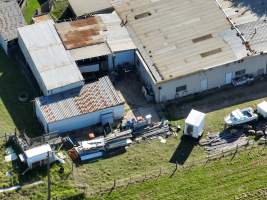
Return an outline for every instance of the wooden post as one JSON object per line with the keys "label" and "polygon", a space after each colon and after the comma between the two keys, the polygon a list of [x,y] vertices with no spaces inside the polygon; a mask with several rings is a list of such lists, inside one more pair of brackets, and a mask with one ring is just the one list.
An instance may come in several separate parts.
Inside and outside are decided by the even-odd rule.
{"label": "wooden post", "polygon": [[116,186],[116,180],[114,179],[113,187],[115,190]]}
{"label": "wooden post", "polygon": [[50,172],[50,152],[48,152],[47,167],[48,178],[47,181],[48,179],[47,187],[48,191],[47,198],[49,200],[51,200],[51,187]]}

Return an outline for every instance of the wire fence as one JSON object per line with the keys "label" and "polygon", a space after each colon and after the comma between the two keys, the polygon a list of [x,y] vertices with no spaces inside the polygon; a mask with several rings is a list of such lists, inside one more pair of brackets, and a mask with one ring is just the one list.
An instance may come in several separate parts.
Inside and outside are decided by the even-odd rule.
{"label": "wire fence", "polygon": [[[145,173],[132,176],[122,179],[115,179],[112,181],[101,184],[99,184],[98,188],[91,188],[88,186],[82,186],[80,189],[88,196],[93,196],[97,195],[110,194],[114,191],[121,188],[127,188],[131,185],[143,183],[147,181],[158,181],[162,177],[166,177],[171,178],[175,176],[179,172],[192,170],[195,166],[201,166],[205,167],[211,162],[216,160],[220,160],[225,157],[230,158],[227,162],[232,162],[236,157],[239,153],[244,152],[250,153],[253,149],[258,148],[260,149],[258,143],[250,139],[247,146],[241,146],[241,147],[237,145],[236,148],[231,149],[227,150],[222,150],[221,152],[211,155],[206,156],[205,158],[193,160],[185,163],[184,165],[179,165],[178,163],[171,165],[168,167],[160,168],[156,170],[147,171]],[[262,147],[265,148],[265,145]]]}

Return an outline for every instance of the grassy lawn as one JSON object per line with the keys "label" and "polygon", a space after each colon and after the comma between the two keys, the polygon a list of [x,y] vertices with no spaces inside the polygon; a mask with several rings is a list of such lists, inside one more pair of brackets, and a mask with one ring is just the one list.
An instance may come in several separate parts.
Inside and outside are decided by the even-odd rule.
{"label": "grassy lawn", "polygon": [[[25,19],[28,24],[31,22],[32,17],[37,9],[39,9],[41,4],[45,2],[45,0],[27,0],[27,6],[24,8],[23,13]],[[54,5],[52,10],[51,13],[50,13],[53,18],[56,19],[60,18],[61,16],[67,8],[68,6],[68,0],[55,0],[53,5]]]}
{"label": "grassy lawn", "polygon": [[[20,130],[25,130],[31,135],[40,135],[39,127],[33,111],[33,105],[31,101],[35,96],[35,95],[21,71],[17,63],[7,57],[1,49],[0,54],[0,115],[0,136],[6,133],[13,133],[16,128]],[[21,93],[28,93],[30,98],[28,102],[21,102],[17,99]]]}
{"label": "grassy lawn", "polygon": [[55,0],[54,3],[53,9],[52,9],[51,13],[50,13],[53,18],[55,19],[59,19],[67,8],[68,6],[68,0]]}
{"label": "grassy lawn", "polygon": [[27,23],[30,23],[33,15],[34,15],[35,11],[40,7],[40,4],[38,0],[27,0],[27,4],[24,10],[23,9],[23,14],[25,19]]}
{"label": "grassy lawn", "polygon": [[[225,158],[219,161],[216,161],[205,166],[206,167],[200,166],[196,167],[191,170],[185,170],[179,171],[172,178],[164,177],[157,181],[150,181],[142,184],[129,186],[127,189],[125,188],[117,190],[110,195],[106,195],[92,198],[93,199],[150,199],[166,199],[197,200],[201,199],[210,200],[225,200],[232,199],[243,194],[244,193],[254,191],[266,187],[266,182],[267,174],[265,173],[267,161],[267,150],[266,148],[261,151],[255,149],[248,154],[248,152],[241,153],[237,158],[230,162],[230,158]],[[253,199],[253,194],[249,199],[249,200]]]}
{"label": "grassy lawn", "polygon": [[[14,133],[15,128],[21,130],[25,130],[31,135],[36,135],[40,134],[38,124],[34,116],[32,103],[30,102],[23,103],[18,100],[18,97],[21,92],[25,92],[29,94],[30,98],[35,97],[28,83],[21,72],[17,63],[8,58],[2,50],[0,52],[0,118],[0,161],[0,187],[7,187],[18,182],[18,177],[15,173],[15,169],[13,168],[12,163],[5,163],[4,160],[5,149],[4,146],[4,133]],[[12,178],[6,176],[6,172],[12,171],[14,175]]]}

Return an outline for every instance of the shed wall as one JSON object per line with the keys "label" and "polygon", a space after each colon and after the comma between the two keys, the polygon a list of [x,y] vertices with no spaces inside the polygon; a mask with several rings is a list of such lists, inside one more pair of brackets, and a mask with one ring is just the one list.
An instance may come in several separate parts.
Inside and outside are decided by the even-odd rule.
{"label": "shed wall", "polygon": [[115,69],[118,65],[122,65],[126,63],[128,63],[132,65],[135,65],[135,50],[131,50],[127,51],[117,52],[108,56],[108,69],[111,71]]}
{"label": "shed wall", "polygon": [[[211,89],[219,87],[226,85],[226,73],[233,73],[233,77],[235,76],[235,72],[245,69],[247,74],[252,74],[257,75],[261,69],[266,75],[267,65],[267,54],[262,54],[264,55],[259,55],[245,58],[240,61],[237,61],[217,67],[213,68],[194,74],[184,77],[159,84],[153,86],[155,94],[156,102],[163,102],[169,100],[196,93],[204,91],[201,87],[201,81],[206,79],[208,84],[207,85],[207,89]],[[188,88],[183,92],[176,93],[176,88],[184,85]],[[161,90],[158,88],[161,87]]]}
{"label": "shed wall", "polygon": [[127,51],[119,52],[115,53],[115,66],[124,64],[125,63],[131,63],[129,64],[134,65],[135,62],[134,57],[134,50],[129,50],[131,51]]}
{"label": "shed wall", "polygon": [[[118,105],[118,106],[102,110],[84,115],[78,116],[71,118],[51,123],[48,123],[48,130],[45,131],[48,133],[61,133],[79,129],[82,128],[97,124],[101,122],[100,117],[103,114],[110,113],[112,112],[115,120],[122,118],[124,114],[124,105]],[[44,127],[46,126],[47,122],[43,121],[38,115],[38,117]]]}

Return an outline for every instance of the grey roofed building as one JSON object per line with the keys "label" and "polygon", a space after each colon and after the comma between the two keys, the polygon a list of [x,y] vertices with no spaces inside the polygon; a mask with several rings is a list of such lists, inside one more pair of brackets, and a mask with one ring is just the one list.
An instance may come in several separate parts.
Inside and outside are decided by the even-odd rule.
{"label": "grey roofed building", "polygon": [[[237,36],[237,32],[228,32],[228,39],[230,43],[227,43],[222,33],[227,30],[231,30],[231,25],[226,19],[222,11],[214,0],[167,0],[161,1],[139,0],[113,0],[113,6],[118,13],[121,19],[125,21],[129,32],[134,42],[146,63],[153,77],[155,83],[163,82],[181,77],[227,63],[237,60],[247,55],[246,47],[242,44],[242,40]],[[238,49],[233,49],[237,46],[232,44],[235,40],[239,41]]]}
{"label": "grey roofed building", "polygon": [[94,13],[99,13],[104,11],[108,11],[108,10],[112,11],[112,6],[110,2],[110,0],[69,0],[69,4],[71,9],[73,12],[77,17]]}
{"label": "grey roofed building", "polygon": [[267,0],[260,1],[250,0],[240,0],[230,1],[218,0],[219,5],[225,14],[228,18],[239,31],[242,36],[249,46],[254,53],[266,52],[267,50],[267,11]]}
{"label": "grey roofed building", "polygon": [[0,42],[2,47],[5,51],[7,54],[8,50],[8,42],[17,39],[17,28],[25,25],[24,17],[23,16],[19,6],[17,2],[17,0],[0,0]]}
{"label": "grey roofed building", "polygon": [[77,66],[69,52],[65,50],[65,49],[57,33],[52,20],[45,21],[23,27],[18,29],[18,42],[26,60],[30,67],[44,95],[48,96],[57,93],[81,86],[84,84],[84,80]]}

